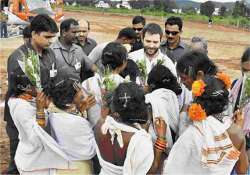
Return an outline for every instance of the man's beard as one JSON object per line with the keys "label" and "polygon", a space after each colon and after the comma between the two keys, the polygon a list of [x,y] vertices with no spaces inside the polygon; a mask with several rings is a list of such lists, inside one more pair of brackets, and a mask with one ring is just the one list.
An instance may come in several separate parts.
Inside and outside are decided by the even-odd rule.
{"label": "man's beard", "polygon": [[147,47],[144,47],[144,49],[145,53],[149,56],[153,56],[158,52],[159,48],[154,48],[153,47],[154,51],[153,53],[148,53],[148,50],[153,50]]}

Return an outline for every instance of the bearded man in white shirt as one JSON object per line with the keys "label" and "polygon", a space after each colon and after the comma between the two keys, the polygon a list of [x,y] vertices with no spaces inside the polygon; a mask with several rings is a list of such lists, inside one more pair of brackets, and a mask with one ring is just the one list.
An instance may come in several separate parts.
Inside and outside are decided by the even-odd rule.
{"label": "bearded man in white shirt", "polygon": [[129,58],[133,60],[138,63],[139,62],[143,61],[143,59],[145,60],[146,64],[146,70],[147,74],[150,72],[153,67],[157,64],[161,64],[165,66],[170,69],[170,70],[176,77],[176,69],[174,64],[171,59],[162,53],[159,48],[160,48],[160,44],[163,36],[163,32],[161,28],[158,24],[154,23],[149,23],[143,28],[142,33],[142,37],[144,48],[136,51],[129,54]]}

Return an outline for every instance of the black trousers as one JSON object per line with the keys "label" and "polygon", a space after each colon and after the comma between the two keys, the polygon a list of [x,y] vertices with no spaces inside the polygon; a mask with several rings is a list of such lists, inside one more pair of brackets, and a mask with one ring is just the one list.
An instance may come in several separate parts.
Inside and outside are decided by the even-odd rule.
{"label": "black trousers", "polygon": [[19,141],[18,136],[18,132],[17,128],[13,125],[11,125],[7,123],[6,127],[6,131],[10,141],[10,157],[9,166],[7,172],[7,174],[19,174],[19,173],[16,166],[14,159],[16,151]]}
{"label": "black trousers", "polygon": [[5,22],[0,22],[1,38],[7,38],[8,37],[7,30],[7,23]]}

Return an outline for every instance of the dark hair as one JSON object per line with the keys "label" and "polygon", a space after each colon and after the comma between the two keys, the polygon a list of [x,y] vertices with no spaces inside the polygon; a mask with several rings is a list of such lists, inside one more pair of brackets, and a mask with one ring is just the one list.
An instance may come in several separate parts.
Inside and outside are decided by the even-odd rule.
{"label": "dark hair", "polygon": [[30,32],[34,31],[34,32],[38,33],[39,32],[47,32],[56,33],[58,32],[58,28],[55,22],[52,18],[47,15],[43,14],[42,14],[35,16],[32,20],[30,26]]}
{"label": "dark hair", "polygon": [[12,91],[13,95],[13,96],[17,96],[25,92],[25,89],[31,89],[32,83],[31,85],[31,81],[28,78],[23,72],[19,66],[18,68],[12,71],[9,76],[10,80],[13,84],[11,91]]}
{"label": "dark hair", "polygon": [[119,114],[122,121],[126,123],[138,123],[143,124],[147,122],[148,121],[147,110],[147,106],[145,102],[145,98],[143,90],[136,84],[132,82],[128,82],[130,83],[121,83],[115,90],[113,96],[113,103],[114,111],[118,113]]}
{"label": "dark hair", "polygon": [[[21,94],[26,92],[28,90],[35,90],[35,85],[32,84],[32,83],[27,76],[22,70],[20,67],[18,67],[10,73],[10,80],[13,84],[12,83],[11,91],[12,95],[16,97]],[[47,95],[49,94],[50,83],[49,82],[47,83],[42,85],[44,94]]]}
{"label": "dark hair", "polygon": [[134,82],[136,82],[137,75],[138,77],[140,73],[140,71],[137,64],[131,59],[127,59],[127,64],[126,68],[119,74],[124,78],[126,78],[127,74],[128,75],[130,76],[130,80]]}
{"label": "dark hair", "polygon": [[77,21],[78,20],[76,20],[72,18],[68,18],[70,19],[66,19],[61,22],[60,27],[60,34],[62,34],[62,32],[66,32],[69,31],[69,30],[72,24],[73,25],[79,25]]}
{"label": "dark hair", "polygon": [[142,16],[135,16],[132,21],[133,26],[135,24],[143,23],[141,24],[144,26],[146,22],[144,17]]}
{"label": "dark hair", "polygon": [[159,34],[161,39],[163,35],[163,32],[160,26],[161,25],[159,25],[155,23],[150,23],[148,24],[143,28],[142,33],[142,38],[144,38],[146,33],[155,34]]}
{"label": "dark hair", "polygon": [[205,38],[199,37],[194,36],[193,38],[192,36],[191,43],[202,43],[203,48],[206,52],[208,48],[207,44],[207,40],[203,39]]}
{"label": "dark hair", "polygon": [[157,90],[155,89],[163,88],[171,90],[177,95],[181,94],[182,90],[182,89],[178,82],[177,83],[177,79],[170,70],[166,67],[162,65],[157,65],[153,67],[153,68],[150,72],[148,76],[148,78],[147,83],[152,91]]}
{"label": "dark hair", "polygon": [[202,71],[205,73],[203,74],[211,75],[215,75],[217,72],[217,68],[216,66],[208,56],[204,53],[197,51],[191,51],[186,53],[177,61],[177,65],[176,68],[178,73],[182,73],[189,76],[193,79],[197,79],[196,78],[198,71]]}
{"label": "dark hair", "polygon": [[67,104],[71,104],[77,91],[73,88],[73,84],[75,83],[79,83],[79,77],[77,77],[69,75],[65,75],[61,80],[58,80],[51,85],[51,87],[49,91],[49,95],[52,99],[52,100],[56,107],[60,108],[61,109],[65,109],[67,108]]}
{"label": "dark hair", "polygon": [[246,49],[243,54],[241,58],[241,63],[245,62],[250,61],[250,47]]}
{"label": "dark hair", "polygon": [[28,26],[26,26],[23,30],[23,38],[31,38],[31,32],[29,24]]}
{"label": "dark hair", "polygon": [[115,42],[111,42],[103,49],[102,58],[102,63],[105,67],[107,66],[113,70],[120,66],[127,60],[128,54],[126,48],[119,43]]}
{"label": "dark hair", "polygon": [[179,31],[182,31],[183,23],[181,18],[179,17],[172,16],[168,18],[167,19],[165,22],[165,26],[168,25],[172,25],[170,26],[174,25],[178,25]]}
{"label": "dark hair", "polygon": [[117,38],[119,39],[124,37],[130,39],[136,39],[137,38],[137,34],[136,33],[133,29],[134,28],[128,27],[121,29],[119,33]]}
{"label": "dark hair", "polygon": [[215,115],[220,113],[224,111],[226,108],[228,104],[229,100],[228,96],[229,94],[228,90],[227,90],[225,85],[222,81],[218,79],[213,76],[204,76],[206,77],[202,80],[204,81],[206,85],[204,93],[201,96],[197,97],[194,98],[194,102],[200,104],[206,112],[207,116],[210,115]]}

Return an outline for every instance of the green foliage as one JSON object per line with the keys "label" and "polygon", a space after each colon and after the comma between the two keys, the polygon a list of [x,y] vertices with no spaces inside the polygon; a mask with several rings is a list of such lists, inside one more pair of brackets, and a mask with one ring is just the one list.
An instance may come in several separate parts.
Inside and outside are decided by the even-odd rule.
{"label": "green foliage", "polygon": [[244,75],[243,81],[242,90],[240,98],[240,107],[242,107],[248,103],[250,102],[250,73],[248,73]]}
{"label": "green foliage", "polygon": [[244,2],[245,1],[236,1],[235,4],[232,15],[235,17],[242,16],[246,16],[247,7]]}
{"label": "green foliage", "polygon": [[145,84],[147,82],[145,82],[147,78],[147,74],[146,61],[147,60],[143,59],[139,61],[138,59],[136,62],[136,63],[139,69],[140,73],[140,77]]}
{"label": "green foliage", "polygon": [[201,14],[206,16],[211,17],[213,13],[215,10],[215,6],[213,2],[211,1],[207,1],[203,3],[201,3],[200,8],[200,12]]}
{"label": "green foliage", "polygon": [[40,66],[39,57],[33,50],[29,49],[27,54],[24,59],[25,67],[25,73],[31,82],[33,86],[35,86],[39,89],[41,89],[40,71]]}
{"label": "green foliage", "polygon": [[164,59],[160,59],[158,60],[157,61],[157,65],[162,65],[166,62],[165,61]]}
{"label": "green foliage", "polygon": [[222,16],[226,16],[227,8],[225,6],[221,6],[220,10],[219,11],[219,15]]}
{"label": "green foliage", "polygon": [[[127,9],[116,9],[114,8],[106,9],[105,12],[110,13],[114,13],[134,16],[135,15],[154,16],[158,16],[166,18],[174,15],[177,16],[181,17],[184,21],[194,21],[207,23],[208,19],[209,19],[207,16],[198,14],[180,14],[168,13],[164,11],[159,10],[155,10],[157,9],[150,7],[152,8],[134,9],[129,10]],[[218,24],[230,26],[231,25],[241,27],[250,28],[250,19],[245,17],[234,17],[230,16],[230,12],[227,12],[227,14],[225,17],[217,16],[213,16],[213,22],[214,24]],[[80,11],[78,12],[85,11],[100,11],[103,9],[87,6],[81,6],[77,5],[79,6],[64,6],[65,11]]]}
{"label": "green foliage", "polygon": [[196,14],[196,11],[194,7],[190,6],[188,7],[186,7],[182,8],[182,12],[186,14]]}
{"label": "green foliage", "polygon": [[111,76],[111,71],[108,66],[107,68],[105,68],[104,72],[103,83],[104,89],[109,92],[114,90],[116,87],[117,86],[113,79],[109,76]]}

